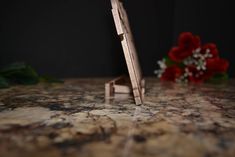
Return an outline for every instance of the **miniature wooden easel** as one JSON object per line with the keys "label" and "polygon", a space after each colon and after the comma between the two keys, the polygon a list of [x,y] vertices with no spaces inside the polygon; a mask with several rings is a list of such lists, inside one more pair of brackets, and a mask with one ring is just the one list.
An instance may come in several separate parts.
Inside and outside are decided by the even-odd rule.
{"label": "miniature wooden easel", "polygon": [[145,90],[145,82],[143,78],[142,79],[142,74],[139,63],[133,39],[127,14],[123,6],[122,2],[119,1],[121,0],[111,0],[112,8],[112,12],[117,32],[120,38],[125,58],[127,65],[130,78],[130,79],[127,78],[122,76],[111,81],[105,84],[105,92],[106,98],[112,96],[116,93],[121,93],[126,94],[134,92],[133,93],[136,105],[138,105],[143,103],[143,98]]}

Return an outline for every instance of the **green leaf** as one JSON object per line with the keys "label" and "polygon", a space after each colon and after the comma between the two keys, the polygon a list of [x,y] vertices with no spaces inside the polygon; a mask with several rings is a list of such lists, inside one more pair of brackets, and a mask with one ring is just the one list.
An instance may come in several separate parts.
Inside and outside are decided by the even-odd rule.
{"label": "green leaf", "polygon": [[165,62],[168,68],[169,67],[175,65],[179,66],[179,67],[183,68],[186,66],[182,63],[179,63],[172,60],[167,56],[168,57],[164,57]]}
{"label": "green leaf", "polygon": [[13,63],[4,67],[0,70],[0,74],[3,74],[8,73],[12,71],[18,71],[22,69],[26,68],[26,64],[25,63],[17,62],[15,63]]}
{"label": "green leaf", "polygon": [[4,77],[0,76],[0,89],[3,88],[8,88],[9,87],[9,83],[7,81]]}
{"label": "green leaf", "polygon": [[216,74],[211,78],[207,81],[210,83],[217,84],[219,83],[223,83],[227,81],[229,77],[227,73],[219,73],[217,74]]}
{"label": "green leaf", "polygon": [[40,77],[40,82],[54,83],[62,83],[65,82],[61,80],[51,76],[47,75],[43,75],[41,76]]}
{"label": "green leaf", "polygon": [[16,84],[31,85],[36,84],[40,81],[50,83],[62,83],[64,82],[51,76],[46,75],[44,76],[39,76],[38,74],[31,66],[24,63],[14,63],[7,66],[0,70],[1,82],[1,87],[8,87],[10,83],[11,84]]}
{"label": "green leaf", "polygon": [[31,66],[27,65],[24,63],[13,63],[3,68],[0,72],[0,74],[10,82],[19,84],[30,85],[38,83],[39,79],[39,75],[36,72]]}

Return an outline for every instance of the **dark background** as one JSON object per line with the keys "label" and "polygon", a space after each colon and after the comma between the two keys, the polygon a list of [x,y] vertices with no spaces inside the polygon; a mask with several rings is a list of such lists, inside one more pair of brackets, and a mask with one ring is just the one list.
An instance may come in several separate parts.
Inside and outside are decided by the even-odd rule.
{"label": "dark background", "polygon": [[[110,9],[110,0],[24,0],[12,1],[10,0],[0,4],[1,13],[0,24],[0,66],[17,61],[23,61],[30,64],[34,67],[42,74],[48,74],[60,77],[89,77],[114,76],[119,75],[127,71],[124,58],[119,40],[116,33]],[[210,42],[216,43],[220,51],[221,56],[230,60],[230,76],[235,76],[235,45],[233,40],[235,33],[234,17],[235,12],[232,0],[217,1],[207,0],[125,0],[124,4],[128,13],[134,36],[143,72],[145,76],[153,75],[153,71],[157,68],[156,61],[166,55],[171,47],[176,44],[176,40],[180,32],[189,31],[201,36],[203,43]]]}

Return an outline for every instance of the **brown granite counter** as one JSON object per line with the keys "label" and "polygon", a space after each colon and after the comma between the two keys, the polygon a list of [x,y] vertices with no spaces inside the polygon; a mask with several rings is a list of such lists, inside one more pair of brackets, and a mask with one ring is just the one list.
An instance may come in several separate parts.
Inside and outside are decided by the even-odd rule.
{"label": "brown granite counter", "polygon": [[161,83],[155,79],[147,79],[147,87],[146,91],[145,104],[140,106],[134,105],[134,101],[130,97],[123,95],[116,95],[115,99],[107,100],[104,99],[104,83],[108,80],[104,79],[80,79],[76,80],[68,80],[63,84],[42,84],[34,86],[17,86],[7,89],[0,89],[0,157],[58,157],[62,156],[81,157],[149,157],[155,156],[160,157],[235,157],[235,81],[231,81],[227,84],[219,85],[186,85]]}

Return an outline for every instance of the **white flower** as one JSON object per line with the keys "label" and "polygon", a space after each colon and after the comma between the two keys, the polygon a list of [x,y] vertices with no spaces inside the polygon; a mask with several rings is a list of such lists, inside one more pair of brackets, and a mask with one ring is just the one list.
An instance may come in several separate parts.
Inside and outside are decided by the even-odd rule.
{"label": "white flower", "polygon": [[167,67],[165,60],[164,58],[163,60],[161,60],[157,62],[161,70],[162,69],[166,69]]}
{"label": "white flower", "polygon": [[167,67],[165,59],[161,60],[156,63],[159,65],[160,69],[159,70],[155,70],[154,72],[155,76],[156,74],[158,78],[161,78],[162,74],[166,71],[165,70]]}

